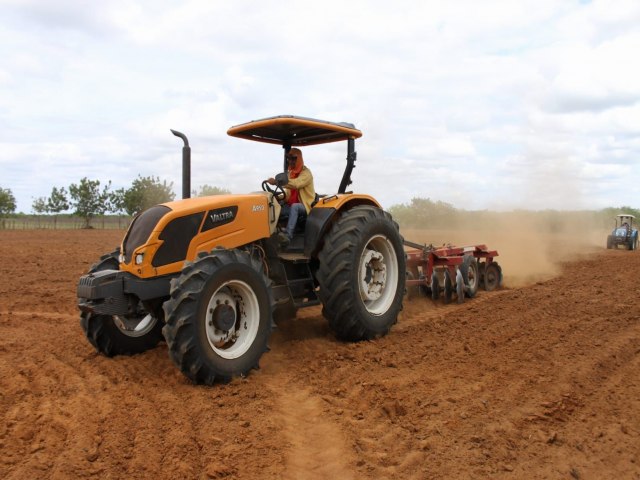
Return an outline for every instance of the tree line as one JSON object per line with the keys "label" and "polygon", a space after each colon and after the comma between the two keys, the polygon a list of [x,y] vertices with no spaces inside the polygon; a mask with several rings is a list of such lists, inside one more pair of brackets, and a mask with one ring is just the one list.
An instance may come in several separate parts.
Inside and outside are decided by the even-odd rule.
{"label": "tree line", "polygon": [[[55,215],[69,212],[83,219],[85,227],[89,227],[92,217],[108,214],[124,214],[132,216],[154,205],[174,200],[173,183],[161,182],[158,177],[146,177],[138,176],[132,183],[131,187],[112,190],[110,181],[105,185],[101,185],[101,181],[82,178],[78,184],[72,184],[68,187],[53,187],[50,196],[35,198],[32,207],[34,213]],[[427,198],[414,197],[408,204],[399,204],[391,206],[389,211],[397,222],[405,228],[425,228],[450,227],[454,224],[478,227],[478,223],[488,222],[499,213],[486,211],[471,211],[457,208],[448,203]],[[599,210],[573,212],[550,210],[535,212],[539,217],[544,217],[550,230],[561,230],[569,217],[580,222],[586,222],[608,228],[612,226],[615,215],[622,213],[634,215],[640,224],[640,210],[627,206],[622,206],[618,208],[610,207]],[[0,217],[15,213],[16,202],[11,190],[0,187]],[[204,185],[197,191],[191,192],[195,196],[230,194],[228,190],[214,186]],[[514,210],[511,214],[517,217],[519,212]]]}
{"label": "tree line", "polygon": [[[99,180],[92,180],[86,177],[66,187],[53,187],[50,196],[34,198],[32,205],[32,209],[35,214],[51,214],[56,215],[69,212],[83,219],[85,227],[88,228],[92,219],[97,216],[108,214],[124,214],[133,216],[154,205],[175,200],[172,182],[160,181],[159,177],[150,176],[144,177],[139,175],[132,183],[131,187],[112,190],[110,181],[103,185]],[[15,197],[10,189],[0,187],[0,216],[14,214],[16,209],[16,202]],[[228,190],[213,186],[203,185],[198,192],[191,192],[197,196],[228,194]]]}

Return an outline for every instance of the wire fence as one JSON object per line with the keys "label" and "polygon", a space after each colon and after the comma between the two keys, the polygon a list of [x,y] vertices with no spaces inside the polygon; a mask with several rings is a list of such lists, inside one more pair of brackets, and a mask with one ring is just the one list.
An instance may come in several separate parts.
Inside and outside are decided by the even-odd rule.
{"label": "wire fence", "polygon": [[[21,215],[13,217],[0,218],[0,230],[56,229],[81,229],[86,228],[86,223],[84,219],[80,217],[68,215]],[[132,218],[128,216],[99,216],[92,219],[89,223],[89,228],[104,229],[127,229]]]}

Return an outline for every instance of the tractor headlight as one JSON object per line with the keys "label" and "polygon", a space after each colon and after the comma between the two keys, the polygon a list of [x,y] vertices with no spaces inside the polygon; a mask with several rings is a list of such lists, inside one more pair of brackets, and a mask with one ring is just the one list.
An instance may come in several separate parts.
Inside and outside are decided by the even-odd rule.
{"label": "tractor headlight", "polygon": [[142,264],[144,258],[144,254],[142,253],[137,253],[135,257],[135,264],[138,265]]}

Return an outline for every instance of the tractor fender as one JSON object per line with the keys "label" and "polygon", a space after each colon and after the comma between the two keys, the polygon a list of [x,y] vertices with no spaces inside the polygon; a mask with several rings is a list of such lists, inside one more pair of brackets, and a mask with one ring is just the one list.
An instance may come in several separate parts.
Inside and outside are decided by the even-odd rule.
{"label": "tractor fender", "polygon": [[304,251],[305,256],[310,258],[318,252],[323,243],[323,240],[329,228],[340,213],[359,205],[369,205],[381,208],[380,204],[372,197],[368,195],[352,194],[347,193],[322,197],[311,210],[307,218],[305,228]]}

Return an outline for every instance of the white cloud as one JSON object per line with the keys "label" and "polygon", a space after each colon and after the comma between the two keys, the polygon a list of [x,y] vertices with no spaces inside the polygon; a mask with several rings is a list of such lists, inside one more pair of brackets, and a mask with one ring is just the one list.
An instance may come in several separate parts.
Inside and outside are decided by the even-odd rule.
{"label": "white cloud", "polygon": [[[357,143],[358,157],[352,189],[373,194],[386,207],[420,196],[446,201],[462,208],[535,206],[541,208],[634,204],[627,194],[638,184],[637,160],[640,147],[640,70],[634,60],[640,45],[640,5],[634,1],[574,3],[552,0],[513,2],[360,1],[307,4],[302,10],[296,2],[124,1],[87,2],[19,0],[0,4],[3,26],[0,32],[0,122],[0,187],[12,189],[21,211],[30,211],[32,197],[48,195],[53,185],[48,171],[56,169],[56,187],[87,176],[127,187],[137,174],[170,180],[180,195],[180,140],[169,134],[170,127],[187,133],[192,147],[192,188],[207,183],[240,192],[259,189],[261,180],[280,166],[281,149],[226,137],[229,126],[270,115],[293,114],[355,123],[365,134]],[[324,193],[337,189],[344,164],[343,146],[324,146],[304,153]]]}

